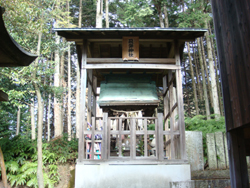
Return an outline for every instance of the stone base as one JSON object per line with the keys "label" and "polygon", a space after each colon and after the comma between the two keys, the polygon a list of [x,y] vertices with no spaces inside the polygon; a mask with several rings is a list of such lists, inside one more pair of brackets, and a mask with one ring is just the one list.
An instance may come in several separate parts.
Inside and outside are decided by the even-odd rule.
{"label": "stone base", "polygon": [[77,188],[150,188],[154,187],[159,188],[170,188],[170,182],[185,181],[190,181],[191,179],[190,164],[175,164],[171,165],[157,164],[112,164],[104,162],[97,164],[89,164],[79,163],[76,165],[75,186]]}
{"label": "stone base", "polygon": [[195,188],[195,181],[191,181],[193,180],[189,181],[184,181],[174,182],[170,182],[170,188]]}

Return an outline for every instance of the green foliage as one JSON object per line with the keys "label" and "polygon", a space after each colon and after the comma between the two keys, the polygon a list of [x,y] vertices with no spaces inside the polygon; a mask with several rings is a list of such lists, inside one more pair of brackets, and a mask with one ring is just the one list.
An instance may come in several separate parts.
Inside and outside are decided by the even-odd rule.
{"label": "green foliage", "polygon": [[225,133],[226,129],[225,128],[225,117],[222,116],[217,119],[216,117],[215,119],[215,115],[211,115],[211,119],[207,120],[206,117],[207,116],[197,115],[192,118],[188,117],[185,118],[185,126],[187,131],[201,131],[203,136],[203,142],[204,158],[205,162],[207,158],[207,151],[206,138],[206,134],[209,133],[221,132]]}
{"label": "green foliage", "polygon": [[[0,145],[2,149],[4,156],[6,167],[8,181],[10,182],[11,186],[20,186],[25,185],[31,187],[38,187],[37,178],[37,145],[36,141],[33,141],[22,136],[17,136],[10,139],[0,139]],[[77,151],[78,147],[76,138],[71,141],[67,141],[67,137],[66,136],[55,140],[48,143],[43,143],[43,166],[44,184],[49,188],[53,188],[56,183],[60,180],[58,169],[58,165],[68,162],[74,163],[77,157]]]}

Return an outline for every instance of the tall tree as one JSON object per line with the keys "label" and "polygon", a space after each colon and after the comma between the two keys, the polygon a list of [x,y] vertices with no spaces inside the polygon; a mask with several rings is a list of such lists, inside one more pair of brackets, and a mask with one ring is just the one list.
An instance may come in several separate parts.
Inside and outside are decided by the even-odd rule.
{"label": "tall tree", "polygon": [[0,164],[1,170],[2,180],[4,188],[7,188],[7,180],[6,169],[4,160],[4,156],[1,148],[0,146]]}
{"label": "tall tree", "polygon": [[20,107],[18,107],[17,118],[17,122],[16,131],[16,135],[19,135],[20,127],[21,115],[21,111]]}
{"label": "tall tree", "polygon": [[198,101],[196,87],[194,76],[193,64],[192,61],[190,51],[190,46],[189,42],[187,42],[188,52],[189,62],[191,74],[192,81],[192,85],[194,96],[194,100],[196,112],[196,115],[199,115],[199,112]]}
{"label": "tall tree", "polygon": [[[55,137],[63,135],[62,134],[62,122],[61,105],[60,100],[55,94],[54,99],[54,127],[55,131],[54,134]],[[59,50],[60,38],[56,31],[55,38],[57,48],[55,51],[55,67],[54,82],[54,86],[59,88],[61,86],[61,82],[60,77],[61,79],[60,70],[60,59]],[[60,8],[60,0],[56,0],[56,8],[59,12]],[[56,19],[55,22],[55,27],[56,27],[60,26],[58,24],[59,20]]]}
{"label": "tall tree", "polygon": [[[38,67],[38,58],[35,62],[33,75],[33,79],[34,79],[33,83],[35,90],[37,98],[38,106],[38,124],[37,122],[38,127],[37,144],[38,165],[37,168],[37,176],[38,184],[39,188],[44,188],[43,168],[42,151],[42,140],[43,122],[43,116],[44,104],[42,100],[42,97],[40,89],[36,81],[34,80],[37,80],[36,73],[36,71]],[[42,32],[42,28],[40,28],[40,30],[38,34],[37,54],[39,57],[40,55],[41,46]]]}
{"label": "tall tree", "polygon": [[[222,116],[223,114],[223,104],[222,100],[221,85],[219,79],[218,70],[218,66],[215,50],[214,39],[212,36],[210,39],[213,52],[213,58],[215,65],[215,72],[217,85],[218,93],[219,100],[220,112]],[[208,21],[209,33],[211,37],[212,34],[211,27]]]}
{"label": "tall tree", "polygon": [[[80,85],[81,87],[80,82],[80,69],[78,61],[76,64],[76,80],[77,84],[76,91],[76,137],[79,138],[79,130],[81,118],[80,109],[80,92],[81,90]],[[78,27],[81,28],[82,23],[82,19],[80,18],[82,14],[82,0],[80,0],[80,6],[79,4],[80,9],[79,10],[79,14]]]}
{"label": "tall tree", "polygon": [[105,16],[106,20],[105,18],[106,24],[106,28],[109,28],[109,0],[105,0],[105,4],[106,8],[105,14],[106,18]]}
{"label": "tall tree", "polygon": [[207,119],[210,119],[210,114],[209,103],[207,93],[206,80],[204,71],[204,67],[202,57],[201,47],[200,38],[198,38],[197,41],[198,45],[199,59],[200,65],[202,76],[202,82],[204,98],[205,102],[205,107],[206,115]]}
{"label": "tall tree", "polygon": [[[72,127],[71,122],[71,52],[70,43],[68,43],[68,105],[67,103],[68,109],[67,119],[68,131],[68,139],[70,142],[71,138],[71,131]],[[68,13],[69,11],[69,0],[68,0],[67,5]],[[69,24],[69,19],[68,21],[68,26]]]}
{"label": "tall tree", "polygon": [[162,1],[160,0],[155,0],[153,1],[158,13],[160,23],[160,27],[163,28],[164,28],[164,25],[162,11]]}
{"label": "tall tree", "polygon": [[165,28],[168,28],[169,26],[168,14],[166,2],[164,2],[163,11],[164,9],[164,16]]}
{"label": "tall tree", "polygon": [[96,0],[96,28],[102,28],[102,23],[103,9],[103,0]]}
{"label": "tall tree", "polygon": [[[220,116],[219,99],[218,97],[217,86],[215,75],[214,63],[213,61],[212,52],[212,48],[211,43],[209,37],[209,35],[208,30],[205,34],[206,39],[207,43],[207,52],[208,56],[209,66],[211,81],[211,85],[212,95],[214,111],[215,114]],[[206,19],[205,24],[206,28],[208,28],[207,20]]]}
{"label": "tall tree", "polygon": [[203,39],[201,36],[200,40],[201,44],[200,47],[201,45],[202,57],[205,70],[206,81],[208,88],[208,92],[209,100],[211,104],[211,107],[213,107],[213,103],[212,94],[210,81],[209,77],[210,78],[208,70],[207,62],[206,59],[204,47]]}
{"label": "tall tree", "polygon": [[35,140],[36,139],[36,135],[35,122],[34,106],[34,102],[32,98],[32,102],[30,106],[30,110],[31,122],[31,136],[32,140]]}

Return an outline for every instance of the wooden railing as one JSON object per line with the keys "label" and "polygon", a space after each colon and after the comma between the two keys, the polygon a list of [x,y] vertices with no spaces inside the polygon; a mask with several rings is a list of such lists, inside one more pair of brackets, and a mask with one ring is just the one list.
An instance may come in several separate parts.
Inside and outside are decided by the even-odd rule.
{"label": "wooden railing", "polygon": [[84,146],[85,154],[85,160],[150,160],[161,161],[165,159],[178,159],[176,158],[171,158],[171,150],[168,148],[174,148],[177,154],[179,150],[179,142],[180,134],[179,130],[171,131],[163,128],[163,114],[159,113],[157,117],[109,117],[105,112],[103,118],[92,118],[92,124],[88,124],[84,132],[84,138],[85,142]]}

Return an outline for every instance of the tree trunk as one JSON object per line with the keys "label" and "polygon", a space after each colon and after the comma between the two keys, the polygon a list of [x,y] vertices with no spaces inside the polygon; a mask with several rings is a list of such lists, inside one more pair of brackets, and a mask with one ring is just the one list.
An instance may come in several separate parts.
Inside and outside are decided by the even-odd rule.
{"label": "tree trunk", "polygon": [[20,127],[20,121],[21,111],[20,107],[18,107],[17,118],[17,123],[16,132],[16,136],[19,135]]}
{"label": "tree trunk", "polygon": [[185,89],[186,87],[185,91],[186,89],[187,103],[187,113],[190,118],[191,116],[190,102],[189,99],[189,93],[187,85],[187,74],[186,65],[186,61],[182,62],[184,63],[184,69],[185,83]]}
{"label": "tree trunk", "polygon": [[106,11],[105,16],[106,14],[106,28],[109,28],[109,0],[105,0]]}
{"label": "tree trunk", "polygon": [[[33,72],[33,80],[34,78],[33,84],[37,96],[38,108],[38,122],[37,124],[38,128],[37,143],[38,159],[37,176],[38,184],[39,188],[44,188],[44,183],[42,167],[43,167],[42,154],[42,141],[43,123],[43,111],[44,107],[40,90],[35,80],[36,80],[36,72],[38,65],[38,59],[36,59],[35,64],[35,68]],[[42,28],[38,36],[37,55],[40,56],[41,43],[42,33]]]}
{"label": "tree trunk", "polygon": [[[210,38],[212,49],[214,62],[215,64],[215,73],[217,85],[218,93],[219,100],[220,112],[222,116],[223,114],[223,109],[224,111],[223,103],[222,99],[221,86],[219,79],[218,70],[218,65],[216,56],[214,42],[213,43],[213,38]],[[212,35],[211,28],[210,23],[209,25],[209,21],[208,24],[210,35]]]}
{"label": "tree trunk", "polygon": [[206,77],[208,88],[209,99],[211,104],[211,107],[215,106],[213,105],[213,101],[211,87],[210,81],[209,77],[210,78],[207,66],[206,58],[205,53],[203,41],[203,38],[200,38],[201,44],[200,42],[201,46],[202,56],[205,69]]}
{"label": "tree trunk", "polygon": [[[76,80],[77,84],[76,91],[76,128],[75,126],[76,130],[76,138],[79,138],[79,132],[81,116],[80,113],[80,90],[81,92],[80,85],[80,69],[78,61],[76,64]],[[81,24],[81,20],[79,17],[79,27],[80,27],[82,23]],[[82,6],[82,2],[81,1],[83,0],[80,0],[80,7]],[[82,10],[80,13],[82,14]]]}
{"label": "tree trunk", "polygon": [[34,106],[34,101],[32,99],[32,105],[31,103],[30,108],[31,122],[31,136],[32,140],[35,140],[36,139],[36,135],[35,122]]}
{"label": "tree trunk", "polygon": [[[61,111],[61,105],[55,95],[54,97],[54,123],[55,135],[53,136],[57,137],[62,135],[62,125],[61,118],[62,120]],[[55,67],[54,82],[54,86],[56,87],[60,87],[60,82],[61,84],[60,77],[60,63],[59,52],[58,48],[55,52]],[[59,45],[60,38],[56,32],[56,44]]]}
{"label": "tree trunk", "polygon": [[82,0],[80,0],[79,7],[79,14],[78,27],[81,28],[82,20]]}
{"label": "tree trunk", "polygon": [[68,126],[68,139],[70,142],[71,138],[71,128],[72,130],[71,125],[71,59],[70,44],[68,44],[68,106],[67,104],[68,108],[68,124],[67,122]]}
{"label": "tree trunk", "polygon": [[198,60],[197,57],[194,46],[195,46],[195,42],[194,41],[193,47],[194,59],[195,67],[196,77],[198,89],[199,100],[201,101],[203,100],[203,96],[202,92],[200,79],[199,76],[200,74],[198,70],[199,70],[197,60]]}
{"label": "tree trunk", "polygon": [[[64,71],[65,55],[65,51],[63,51],[60,59],[60,84],[61,82],[60,86],[63,88],[66,88],[66,83],[64,77]],[[66,98],[66,93],[64,93],[66,92],[62,93],[61,98],[60,107],[61,115],[61,119],[60,124],[61,122],[61,132],[63,133],[65,129],[64,126],[64,118],[65,102],[64,98]],[[62,42],[65,43],[65,38],[63,38]]]}
{"label": "tree trunk", "polygon": [[165,28],[168,28],[169,26],[168,14],[167,9],[166,3],[164,3],[164,8],[163,6],[164,10],[163,8],[164,12],[164,18],[165,24]]}
{"label": "tree trunk", "polygon": [[102,23],[103,9],[103,0],[96,0],[96,28],[102,28]]}
{"label": "tree trunk", "polygon": [[190,46],[188,41],[187,43],[188,51],[189,61],[191,74],[192,82],[194,96],[194,100],[196,112],[196,115],[199,115],[198,101],[197,96],[196,86],[194,77],[194,73],[192,61],[190,51]]}
{"label": "tree trunk", "polygon": [[155,6],[157,10],[159,16],[160,26],[162,28],[164,28],[164,24],[163,19],[161,7],[162,9],[162,7],[160,2],[156,2],[158,3],[155,3]]}
{"label": "tree trunk", "polygon": [[203,90],[204,94],[203,97],[204,95],[205,105],[206,115],[207,119],[210,119],[210,114],[209,103],[207,94],[206,81],[205,77],[204,68],[202,57],[201,47],[200,42],[200,38],[197,38],[198,47],[199,57],[200,66],[202,75]]}
{"label": "tree trunk", "polygon": [[47,137],[47,141],[50,141],[51,134],[50,125],[50,120],[51,106],[51,94],[49,94],[48,99],[48,108],[47,123],[47,135],[48,133]]}
{"label": "tree trunk", "polygon": [[0,161],[1,173],[3,185],[3,188],[7,188],[7,178],[5,165],[4,158],[1,148],[0,146]]}
{"label": "tree trunk", "polygon": [[[219,101],[218,97],[217,86],[215,75],[214,64],[213,62],[212,51],[211,43],[209,37],[209,33],[207,32],[206,31],[205,35],[207,43],[207,51],[209,63],[209,67],[211,80],[211,86],[212,96],[214,108],[214,114],[221,116],[220,115]],[[208,28],[207,21],[204,23],[206,24],[206,28]]]}
{"label": "tree trunk", "polygon": [[38,133],[37,144],[38,162],[37,171],[38,187],[40,188],[44,188],[43,170],[42,168],[43,168],[42,151],[42,144],[43,120],[43,110],[44,104],[43,104],[41,95],[40,90],[36,83],[34,83],[35,88],[38,102]]}

